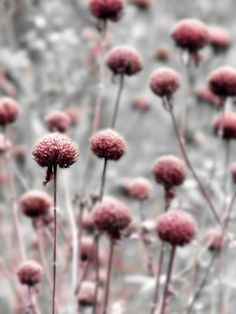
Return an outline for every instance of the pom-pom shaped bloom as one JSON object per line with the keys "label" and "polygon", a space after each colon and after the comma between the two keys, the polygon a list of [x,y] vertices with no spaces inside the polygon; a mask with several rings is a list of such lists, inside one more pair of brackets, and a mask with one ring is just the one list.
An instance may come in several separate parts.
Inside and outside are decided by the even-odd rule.
{"label": "pom-pom shaped bloom", "polygon": [[225,97],[236,96],[236,70],[233,68],[229,66],[223,66],[211,72],[208,77],[208,83],[209,87],[214,94]]}
{"label": "pom-pom shaped bloom", "polygon": [[194,90],[194,93],[198,99],[207,103],[214,105],[217,109],[220,108],[222,101],[221,97],[220,97],[213,93],[210,89],[206,88],[202,87],[204,88],[198,88]]}
{"label": "pom-pom shaped bloom", "polygon": [[131,217],[129,211],[127,207],[124,203],[113,198],[107,198],[101,202],[96,205],[92,212],[94,224],[98,230],[108,233],[110,237],[119,238],[120,234],[124,229],[128,227],[131,222]]}
{"label": "pom-pom shaped bloom", "polygon": [[167,68],[161,68],[163,69],[158,69],[153,72],[150,77],[149,81],[149,85],[154,94],[155,94],[161,97],[168,96],[170,96],[174,94],[178,88],[180,84],[180,77],[174,70]]}
{"label": "pom-pom shaped bloom", "polygon": [[172,30],[171,31],[171,35],[175,42],[177,46],[181,47],[181,48],[189,50],[191,52],[195,52],[200,49],[207,45],[209,41],[209,37],[208,30],[207,26],[200,21],[196,19],[184,19],[175,24]]}
{"label": "pom-pom shaped bloom", "polygon": [[81,238],[80,247],[80,257],[82,261],[86,261],[91,260],[95,257],[95,249],[94,242],[93,238],[92,238],[88,236],[84,236]]}
{"label": "pom-pom shaped bloom", "polygon": [[88,0],[88,5],[91,12],[97,19],[105,20],[109,20],[113,22],[117,21],[121,18],[123,11],[124,4],[124,0]]}
{"label": "pom-pom shaped bloom", "polygon": [[[95,282],[86,280],[82,282],[78,295],[78,301],[81,307],[82,306],[92,306],[94,305],[96,289],[96,285]],[[97,303],[100,303],[101,301],[101,292],[99,289],[98,293],[99,291],[97,298]]]}
{"label": "pom-pom shaped bloom", "polygon": [[224,242],[223,238],[222,233],[220,230],[216,229],[209,229],[205,235],[204,240],[205,244],[210,251],[218,251],[222,250],[223,246],[224,246]]}
{"label": "pom-pom shaped bloom", "polygon": [[223,139],[228,140],[236,139],[236,113],[232,112],[228,112],[223,115],[219,115],[213,119],[212,126],[214,133],[218,135],[222,127],[223,127]]}
{"label": "pom-pom shaped bloom", "polygon": [[157,227],[157,231],[158,235],[161,240],[170,244],[174,246],[182,246],[186,245],[190,243],[196,232],[196,225],[194,220],[191,215],[185,212],[178,210],[174,210],[172,211],[166,212],[159,216],[156,227]]}
{"label": "pom-pom shaped bloom", "polygon": [[142,70],[143,66],[143,63],[140,54],[133,48],[126,46],[118,46],[113,48],[112,48],[108,53],[106,57],[106,64],[108,67],[114,74],[119,75],[126,75],[131,76],[137,73]]}
{"label": "pom-pom shaped bloom", "polygon": [[96,156],[100,158],[104,158],[108,160],[118,160],[122,157],[124,153],[126,148],[126,144],[125,141],[122,136],[115,131],[114,131],[110,129],[106,129],[97,132],[91,136],[90,141],[89,139],[91,149]]}
{"label": "pom-pom shaped bloom", "polygon": [[54,111],[47,116],[45,120],[47,125],[48,129],[53,132],[61,132],[63,133],[67,131],[70,125],[70,120],[69,116],[65,113],[61,111]]}
{"label": "pom-pom shaped bloom", "polygon": [[233,182],[236,183],[236,162],[232,164],[231,167],[231,173]]}
{"label": "pom-pom shaped bloom", "polygon": [[229,46],[230,44],[230,39],[229,35],[226,30],[220,27],[211,27],[207,30],[209,31],[210,44],[216,53],[225,51]]}
{"label": "pom-pom shaped bloom", "polygon": [[145,10],[149,9],[153,2],[153,0],[130,0],[131,3],[141,10]]}
{"label": "pom-pom shaped bloom", "polygon": [[10,98],[6,97],[2,97],[1,99],[0,97],[0,124],[1,126],[5,126],[7,124],[14,122],[16,119],[19,111],[19,107],[16,101]]}
{"label": "pom-pom shaped bloom", "polygon": [[151,191],[152,187],[151,182],[144,178],[137,178],[135,179],[129,180],[126,182],[125,183],[125,187],[130,197],[131,197],[138,200],[144,200],[149,198]]}
{"label": "pom-pom shaped bloom", "polygon": [[158,158],[154,164],[152,171],[156,182],[164,186],[167,190],[175,186],[177,186],[181,185],[184,181],[186,176],[186,172],[184,164],[182,160],[175,156],[169,155]]}
{"label": "pom-pom shaped bloom", "polygon": [[50,196],[46,193],[41,191],[36,190],[32,190],[27,192],[22,195],[19,201],[22,212],[28,217],[32,218],[36,218],[42,216],[47,215],[52,204],[52,200]]}
{"label": "pom-pom shaped bloom", "polygon": [[32,153],[36,162],[42,167],[48,167],[50,168],[57,165],[62,168],[66,168],[74,164],[77,160],[78,156],[78,152],[77,147],[68,136],[58,133],[54,133],[44,136],[34,147]]}
{"label": "pom-pom shaped bloom", "polygon": [[37,285],[41,280],[41,278],[43,274],[43,269],[40,264],[35,261],[31,260],[29,260],[24,262],[18,267],[17,274],[19,280],[21,284],[31,286]]}

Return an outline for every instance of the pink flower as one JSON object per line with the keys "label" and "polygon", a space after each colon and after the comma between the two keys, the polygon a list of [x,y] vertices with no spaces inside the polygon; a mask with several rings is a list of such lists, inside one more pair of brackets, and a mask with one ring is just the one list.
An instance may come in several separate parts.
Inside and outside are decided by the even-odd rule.
{"label": "pink flower", "polygon": [[91,12],[97,19],[105,20],[109,20],[113,22],[114,22],[118,21],[121,17],[123,12],[124,2],[123,0],[88,0],[88,5]]}
{"label": "pink flower", "polygon": [[170,244],[174,246],[184,246],[190,243],[196,232],[196,225],[194,220],[192,216],[185,212],[178,210],[171,210],[173,211],[166,212],[160,215],[157,221],[157,231],[158,235],[161,240]]}
{"label": "pink flower", "polygon": [[158,69],[154,71],[151,75],[149,79],[149,85],[154,94],[155,94],[161,97],[168,96],[170,96],[174,94],[178,88],[180,84],[180,77],[174,70],[167,68],[161,68],[163,69]]}
{"label": "pink flower", "polygon": [[212,126],[213,130],[215,134],[219,134],[219,131],[223,125],[223,137],[225,140],[229,140],[236,139],[236,113],[232,112],[228,112],[223,115],[219,115],[213,119]]}
{"label": "pink flower", "polygon": [[217,27],[209,27],[208,32],[209,30],[210,44],[215,52],[217,53],[225,51],[229,47],[230,43],[230,38],[228,33],[225,29],[215,26]]}
{"label": "pink flower", "polygon": [[0,124],[1,126],[5,126],[6,124],[13,123],[16,119],[19,111],[19,107],[15,100],[6,97],[2,97],[1,99],[0,97]]}
{"label": "pink flower", "polygon": [[106,63],[108,67],[114,74],[119,75],[124,75],[131,76],[141,71],[143,67],[143,63],[141,57],[138,52],[134,49],[127,46],[118,46],[113,48],[108,52],[108,53],[106,57]]}
{"label": "pink flower", "polygon": [[209,37],[208,30],[207,26],[200,21],[196,19],[184,19],[175,24],[172,30],[171,31],[171,35],[175,42],[177,46],[181,47],[181,48],[189,50],[191,52],[195,52],[200,49],[207,45],[209,41]]}
{"label": "pink flower", "polygon": [[51,113],[46,117],[45,121],[49,130],[50,131],[55,132],[59,132],[63,133],[67,131],[70,125],[70,120],[69,116],[65,113],[61,111],[55,111]]}
{"label": "pink flower", "polygon": [[204,240],[205,244],[210,251],[219,251],[223,249],[224,243],[223,237],[221,231],[217,229],[212,229],[208,230],[204,238]]}
{"label": "pink flower", "polygon": [[27,216],[31,218],[37,218],[41,216],[47,215],[49,212],[50,207],[52,204],[52,200],[50,196],[46,193],[41,191],[36,190],[32,190],[27,192],[22,195],[19,201],[22,212]]}
{"label": "pink flower", "polygon": [[34,286],[40,282],[43,274],[43,270],[40,264],[39,265],[36,261],[30,260],[27,261],[22,263],[19,267],[17,271],[17,275],[19,280],[21,284],[30,286]]}
{"label": "pink flower", "polygon": [[229,66],[223,66],[211,72],[208,77],[208,84],[211,91],[215,94],[219,96],[228,97],[232,97],[236,96],[236,70],[233,68]]}
{"label": "pink flower", "polygon": [[130,197],[131,197],[138,200],[144,200],[149,198],[150,196],[151,191],[152,187],[151,182],[144,178],[137,178],[135,179],[129,180],[125,183],[125,187]]}

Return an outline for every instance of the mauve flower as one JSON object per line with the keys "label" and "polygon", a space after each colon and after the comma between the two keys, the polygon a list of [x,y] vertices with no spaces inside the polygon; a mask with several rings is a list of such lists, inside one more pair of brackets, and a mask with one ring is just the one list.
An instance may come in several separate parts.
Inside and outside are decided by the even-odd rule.
{"label": "mauve flower", "polygon": [[209,229],[205,235],[204,240],[205,244],[210,251],[221,251],[223,248],[224,244],[224,240],[221,231],[217,229]]}
{"label": "mauve flower", "polygon": [[121,18],[123,11],[124,4],[124,0],[88,0],[88,5],[91,12],[97,19],[104,20],[109,20],[113,22],[117,21]]}
{"label": "mauve flower", "polygon": [[208,77],[208,84],[211,91],[215,94],[219,96],[226,97],[232,97],[236,96],[236,70],[233,68],[229,66],[223,66],[211,72]]}
{"label": "mauve flower", "polygon": [[45,121],[49,130],[50,131],[55,132],[59,132],[63,133],[67,131],[70,125],[70,119],[68,115],[62,111],[55,111],[51,113],[46,116]]}
{"label": "mauve flower", "polygon": [[144,178],[140,177],[141,178],[138,178],[127,180],[127,182],[125,182],[124,186],[130,197],[131,197],[138,200],[144,200],[149,198],[152,188],[150,181]]}
{"label": "mauve flower", "polygon": [[21,284],[29,286],[34,286],[38,284],[41,280],[41,278],[43,274],[43,269],[41,265],[35,261],[31,260],[29,260],[24,262],[18,267],[17,274],[19,280]]}
{"label": "mauve flower", "polygon": [[155,94],[160,97],[167,97],[173,95],[177,90],[180,84],[180,77],[177,73],[177,72],[171,69],[167,68],[162,68],[154,71],[151,75],[149,79],[149,85],[154,94]]}
{"label": "mauve flower", "polygon": [[208,29],[206,25],[200,21],[196,19],[185,19],[180,21],[175,24],[171,31],[171,35],[175,42],[177,46],[181,47],[181,48],[189,50],[191,52],[195,52],[207,45],[209,42],[209,36]]}
{"label": "mauve flower", "polygon": [[131,76],[136,74],[141,71],[143,67],[143,63],[140,54],[133,48],[126,46],[118,46],[113,48],[107,53],[106,60],[106,64],[111,71],[116,75],[124,75]]}
{"label": "mauve flower", "polygon": [[157,220],[157,224],[156,226],[158,235],[161,240],[170,244],[174,246],[184,246],[190,243],[194,236],[196,232],[196,224],[192,216],[185,212],[178,210],[173,210],[168,212],[161,214]]}
{"label": "mauve flower", "polygon": [[228,140],[236,139],[236,113],[232,112],[227,112],[223,115],[221,115],[221,114],[214,118],[212,123],[212,127],[215,134],[218,135],[221,128],[223,127],[222,132],[223,130],[223,139]]}
{"label": "mauve flower", "polygon": [[31,218],[37,218],[41,216],[47,215],[49,212],[50,207],[52,204],[52,198],[46,193],[42,191],[34,190],[30,190],[23,194],[20,198],[19,203],[23,214]]}
{"label": "mauve flower", "polygon": [[6,97],[2,97],[1,99],[0,97],[0,124],[1,126],[5,126],[6,124],[13,123],[16,119],[19,111],[19,107],[16,101],[10,98]]}
{"label": "mauve flower", "polygon": [[223,52],[228,49],[228,48],[230,44],[230,38],[228,32],[224,29],[220,27],[216,26],[214,27],[210,27],[208,28],[210,40],[210,42],[209,42],[213,49],[215,53]]}

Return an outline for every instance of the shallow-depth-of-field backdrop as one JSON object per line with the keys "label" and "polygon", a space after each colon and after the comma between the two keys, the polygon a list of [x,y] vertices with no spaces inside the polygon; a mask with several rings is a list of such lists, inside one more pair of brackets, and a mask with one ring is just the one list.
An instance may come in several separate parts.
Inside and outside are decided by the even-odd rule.
{"label": "shallow-depth-of-field backdrop", "polygon": [[236,277],[235,261],[236,257],[236,159],[235,155],[236,127],[236,22],[235,18],[236,2],[232,0],[40,0],[0,0],[0,314],[90,314],[231,314],[235,313]]}

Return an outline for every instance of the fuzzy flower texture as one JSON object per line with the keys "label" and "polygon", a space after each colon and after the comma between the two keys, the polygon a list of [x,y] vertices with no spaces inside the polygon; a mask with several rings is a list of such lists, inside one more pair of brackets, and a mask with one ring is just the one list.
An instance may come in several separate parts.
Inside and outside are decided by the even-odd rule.
{"label": "fuzzy flower texture", "polygon": [[124,4],[124,0],[88,0],[88,5],[91,12],[97,19],[104,20],[109,20],[113,22],[117,21],[121,18],[123,10]]}

